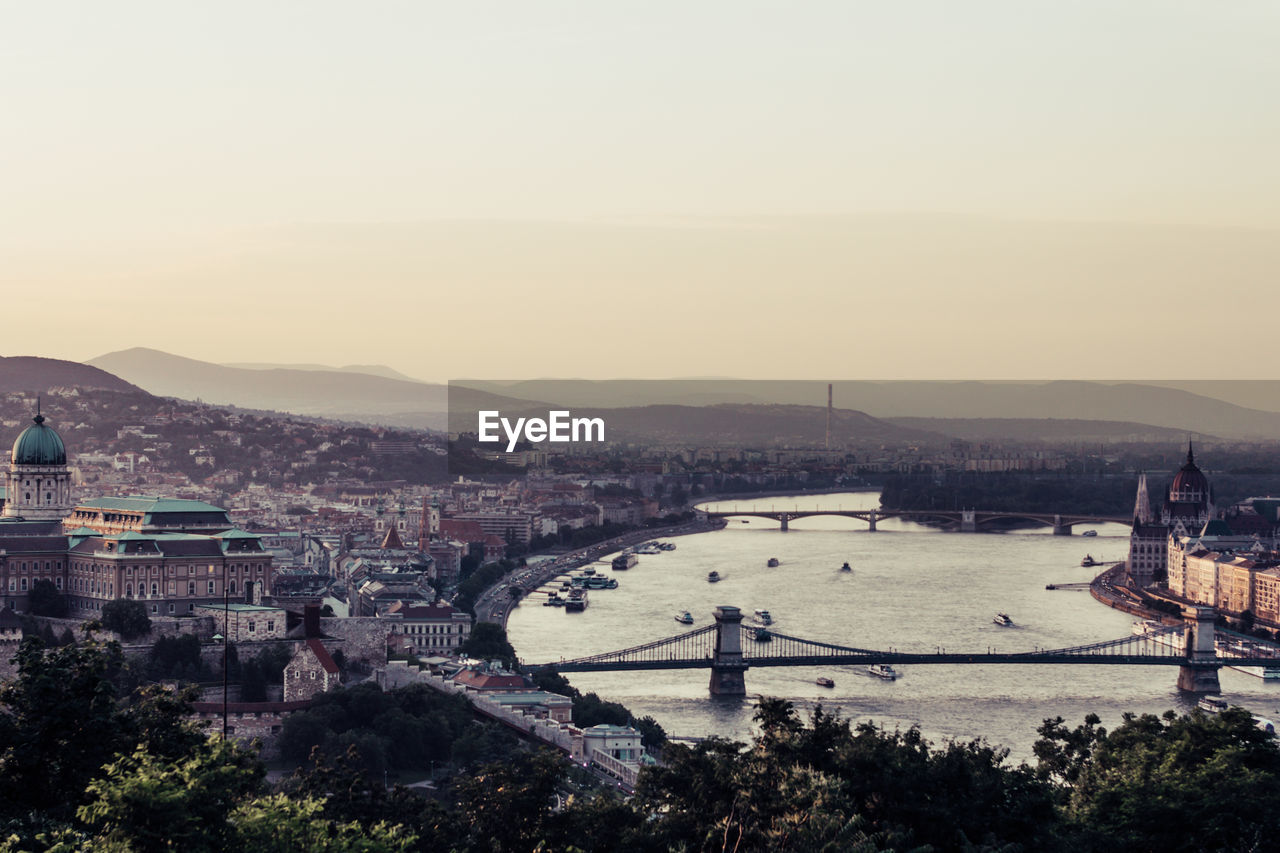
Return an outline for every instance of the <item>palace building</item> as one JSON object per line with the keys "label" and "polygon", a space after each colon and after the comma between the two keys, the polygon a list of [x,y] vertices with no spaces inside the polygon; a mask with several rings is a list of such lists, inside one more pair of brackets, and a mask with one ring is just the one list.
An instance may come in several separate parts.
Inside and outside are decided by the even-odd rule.
{"label": "palace building", "polygon": [[1134,518],[1126,569],[1131,579],[1140,587],[1166,579],[1169,565],[1169,539],[1200,532],[1213,516],[1212,494],[1207,478],[1195,463],[1193,449],[1189,444],[1185,463],[1175,475],[1157,518],[1152,511],[1145,474],[1141,474],[1135,501]]}
{"label": "palace building", "polygon": [[39,413],[14,442],[5,479],[5,500],[0,516],[0,605],[25,612],[30,591],[39,580],[47,580],[67,596],[71,617],[91,618],[108,602],[120,598],[141,600],[152,615],[194,615],[198,607],[230,601],[258,603],[272,591],[272,556],[262,548],[259,536],[235,529],[225,510],[200,501],[136,496],[95,498],[73,507],[65,447],[60,436]]}

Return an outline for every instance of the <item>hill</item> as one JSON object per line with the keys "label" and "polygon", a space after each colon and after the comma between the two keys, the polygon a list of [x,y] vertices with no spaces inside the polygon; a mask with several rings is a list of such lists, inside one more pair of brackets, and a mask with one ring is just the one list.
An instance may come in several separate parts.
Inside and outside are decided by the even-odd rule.
{"label": "hill", "polygon": [[72,361],[30,356],[0,357],[0,392],[32,392],[43,393],[53,388],[101,389],[124,392],[139,392],[141,389],[100,368]]}

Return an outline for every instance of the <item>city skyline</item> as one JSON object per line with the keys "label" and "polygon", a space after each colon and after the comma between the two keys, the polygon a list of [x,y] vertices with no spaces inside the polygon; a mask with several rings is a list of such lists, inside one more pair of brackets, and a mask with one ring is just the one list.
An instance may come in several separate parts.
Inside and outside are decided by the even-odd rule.
{"label": "city skyline", "polygon": [[1032,4],[987,0],[959,12],[946,4],[677,5],[385,6],[224,4],[215,11],[147,3],[10,6],[0,44],[0,88],[15,132],[0,137],[6,204],[0,215],[0,277],[16,315],[58,305],[60,334],[22,325],[9,334],[4,354],[86,359],[136,345],[215,362],[381,363],[433,382],[463,376],[961,378],[1272,378],[1269,366],[1208,345],[1192,359],[1161,359],[1169,335],[1198,303],[1229,297],[1257,314],[1274,307],[1280,224],[1280,118],[1269,105],[1280,16],[1270,4]]}

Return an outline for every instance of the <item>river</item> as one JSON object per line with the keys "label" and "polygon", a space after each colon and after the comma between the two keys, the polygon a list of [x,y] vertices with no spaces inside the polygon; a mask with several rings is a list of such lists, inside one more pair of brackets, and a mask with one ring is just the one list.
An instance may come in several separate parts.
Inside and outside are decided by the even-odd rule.
{"label": "river", "polygon": [[[1045,584],[1087,582],[1097,570],[1079,566],[1086,552],[1105,561],[1122,560],[1127,550],[1128,526],[1099,524],[1096,537],[1056,537],[1046,528],[994,534],[952,533],[900,520],[881,520],[874,534],[860,521],[831,516],[791,521],[789,533],[769,519],[732,520],[723,530],[676,538],[677,550],[643,557],[627,572],[603,571],[621,582],[617,590],[593,591],[583,614],[537,605],[544,597],[535,593],[510,614],[508,636],[524,661],[542,662],[625,648],[710,624],[716,604],[770,610],[778,633],[848,646],[909,651],[1016,651],[1073,646],[1128,636],[1134,617],[1099,604],[1085,591],[1046,591]],[[1190,709],[1195,701],[1176,689],[1177,668],[1063,665],[919,666],[902,666],[897,681],[877,680],[858,667],[760,668],[746,671],[747,699],[709,696],[708,669],[569,674],[575,687],[627,705],[636,715],[654,715],[671,735],[751,737],[754,694],[791,698],[805,712],[819,702],[855,721],[870,720],[888,728],[918,726],[931,741],[981,739],[1009,749],[1014,760],[1030,760],[1041,720],[1059,715],[1074,726],[1092,711],[1113,727],[1124,713]],[[867,509],[878,506],[877,492],[850,493],[710,502],[709,510],[809,508]],[[1225,668],[1220,675],[1224,697],[1271,718],[1278,714],[1280,687]],[[1010,614],[1016,626],[1000,627],[991,621],[997,610]],[[697,620],[683,627],[672,617],[688,609]],[[816,685],[819,675],[835,680],[834,689]],[[705,580],[713,569],[725,578],[716,585]],[[771,556],[781,561],[776,569],[765,566]],[[838,571],[846,560],[854,571]]]}

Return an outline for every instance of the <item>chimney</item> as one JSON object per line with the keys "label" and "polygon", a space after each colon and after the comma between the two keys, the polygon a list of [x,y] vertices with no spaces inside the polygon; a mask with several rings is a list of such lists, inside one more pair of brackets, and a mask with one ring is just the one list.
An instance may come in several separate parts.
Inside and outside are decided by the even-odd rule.
{"label": "chimney", "polygon": [[321,637],[320,624],[320,605],[310,604],[305,606],[304,611],[304,636],[309,639]]}

